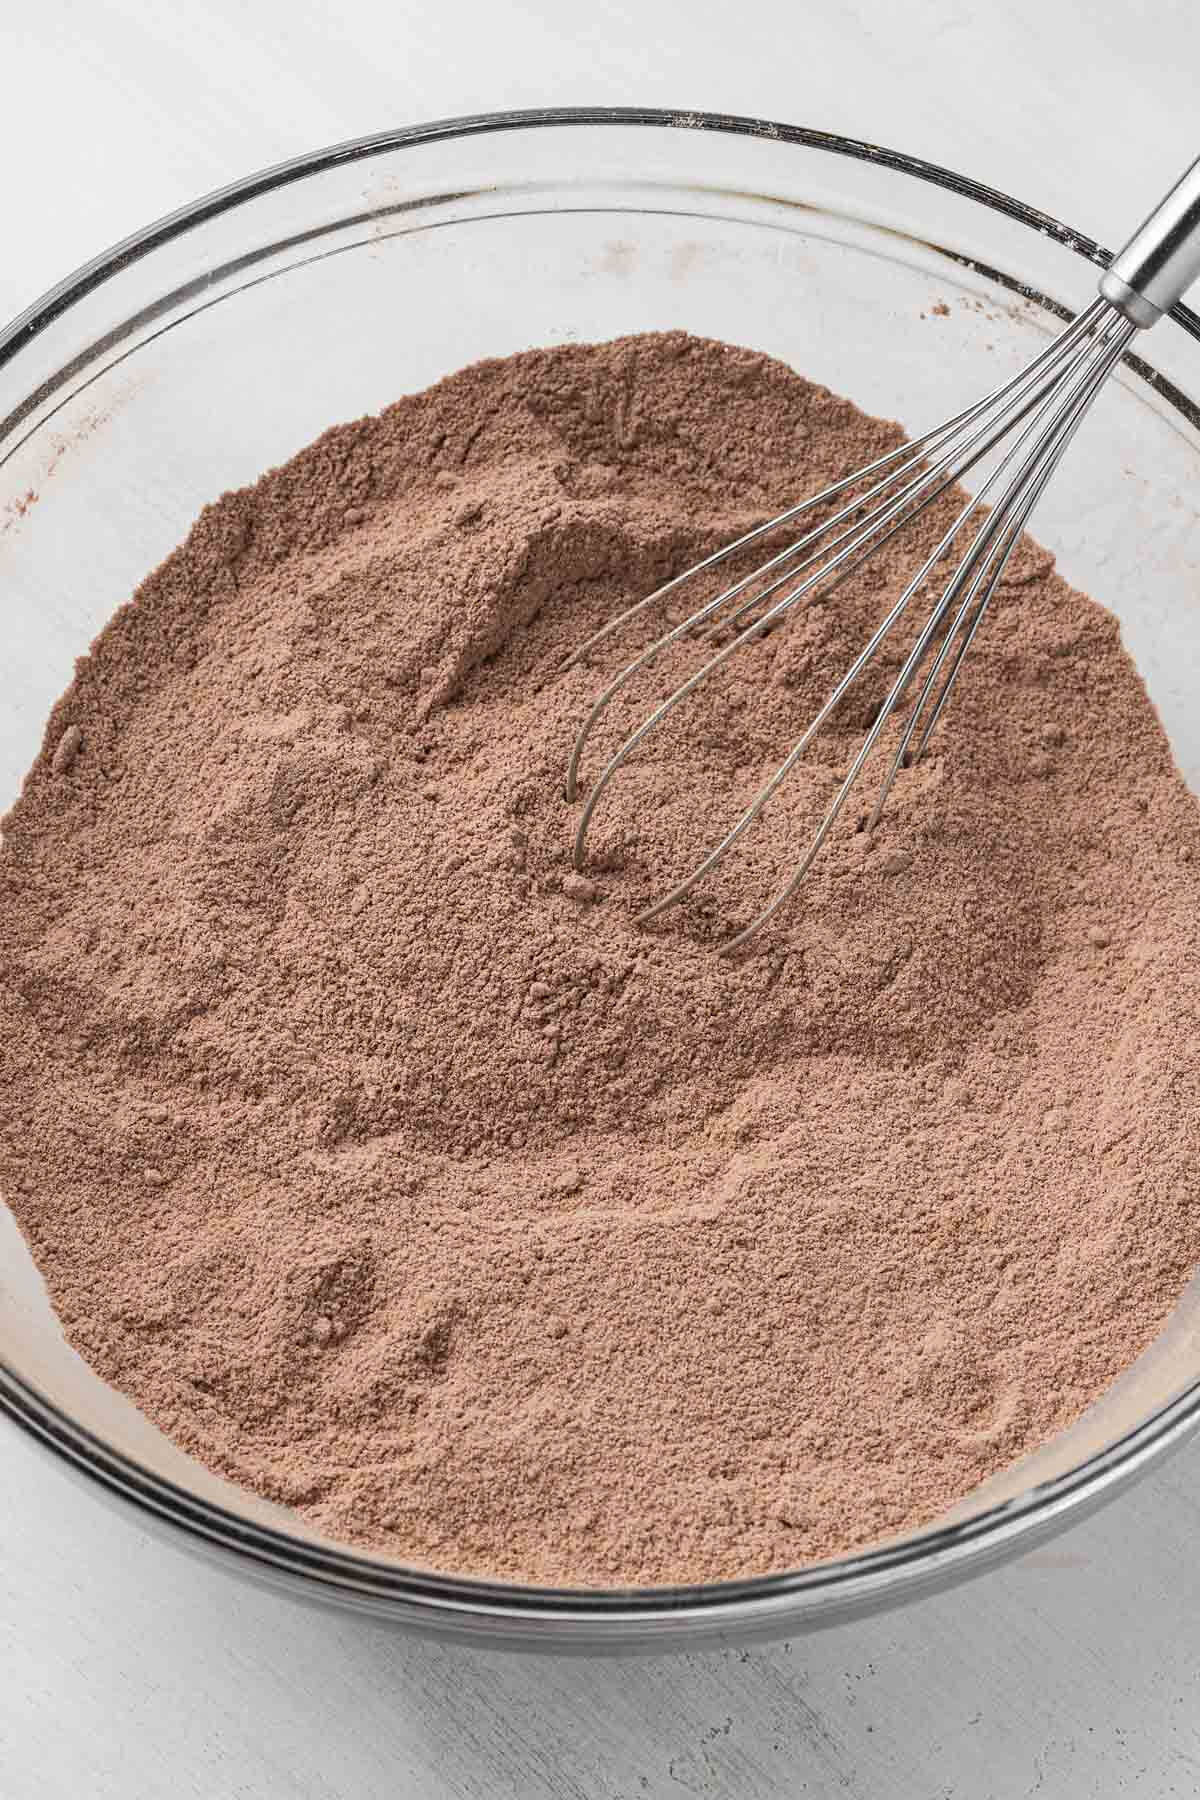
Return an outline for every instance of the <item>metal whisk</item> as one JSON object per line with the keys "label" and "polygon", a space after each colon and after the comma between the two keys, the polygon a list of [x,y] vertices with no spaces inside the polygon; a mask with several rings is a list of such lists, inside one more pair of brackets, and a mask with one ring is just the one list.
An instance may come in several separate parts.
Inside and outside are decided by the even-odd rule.
{"label": "metal whisk", "polygon": [[730,830],[684,879],[639,916],[648,922],[690,892],[717,866],[754,823],[858,677],[868,668],[934,570],[968,531],[971,538],[910,650],[819,826],[789,880],[755,918],[722,947],[727,953],[746,943],[794,894],[832,830],[881,734],[932,654],[865,827],[874,828],[899,771],[923,756],[1002,573],[1039,497],[1105,380],[1137,331],[1154,325],[1200,274],[1200,159],[1196,160],[1101,276],[1098,297],[1025,370],[949,420],[791,507],[686,570],[605,624],[576,651],[566,666],[575,667],[612,634],[760,540],[832,505],[832,513],[806,528],[752,572],[705,601],[628,663],[597,696],[576,737],[567,772],[566,799],[576,800],[584,747],[614,698],[668,648],[687,636],[734,633],[637,725],[609,758],[590,789],[577,826],[574,867],[584,865],[589,828],[601,798],[627,759],[659,724],[735,655],[774,627],[817,591],[827,593],[921,514],[938,496],[995,453],[999,459],[908,583],[792,749]]}

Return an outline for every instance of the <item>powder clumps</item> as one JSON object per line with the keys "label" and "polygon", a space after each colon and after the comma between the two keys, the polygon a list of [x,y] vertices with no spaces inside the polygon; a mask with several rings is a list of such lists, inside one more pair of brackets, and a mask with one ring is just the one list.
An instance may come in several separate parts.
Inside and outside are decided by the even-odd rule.
{"label": "powder clumps", "polygon": [[51,761],[51,767],[54,773],[61,774],[69,770],[73,764],[82,746],[82,734],[78,725],[69,725],[62,733],[54,749]]}
{"label": "powder clumps", "polygon": [[[604,679],[648,640],[635,629],[589,666],[562,666],[600,624],[701,555],[900,441],[900,433],[758,354],[671,333],[485,362],[322,439],[249,489],[223,497],[102,633],[55,712],[0,851],[0,1175],[72,1342],[181,1444],[228,1476],[294,1507],[324,1533],[436,1568],[574,1585],[699,1581],[786,1568],[918,1526],[1078,1415],[1156,1334],[1199,1256],[1200,819],[1110,615],[1070,588],[1032,541],[1018,547],[927,759],[901,776],[877,833],[838,829],[799,895],[739,960],[715,951],[780,885],[878,707],[902,646],[845,703],[735,856],[649,931],[633,918],[700,859],[790,747],[955,506],[951,495],[879,560],[739,657],[629,760],[596,815],[589,868],[573,872],[563,778],[573,734]],[[691,641],[618,701],[587,756],[589,776],[695,655]]]}

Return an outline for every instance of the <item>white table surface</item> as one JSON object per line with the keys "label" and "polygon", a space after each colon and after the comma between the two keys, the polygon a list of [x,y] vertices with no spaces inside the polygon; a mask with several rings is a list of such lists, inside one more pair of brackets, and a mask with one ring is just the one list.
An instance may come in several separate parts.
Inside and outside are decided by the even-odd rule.
{"label": "white table surface", "polygon": [[[310,1613],[223,1578],[156,1542],[65,1480],[11,1428],[0,1425],[0,1800],[276,1799],[595,1800],[844,1796],[866,1800],[994,1800],[1200,1795],[1200,1444],[1056,1544],[960,1590],[892,1615],[768,1649],[618,1663],[517,1658],[432,1647],[359,1622]],[[868,136],[971,171],[1111,242],[1199,146],[1200,17],[1192,0],[926,0],[740,0],[391,0],[208,0],[190,8],[151,0],[7,0],[1,8],[5,254],[0,261],[0,314],[9,315],[73,265],[148,219],[234,176],[315,145],[394,124],[476,110],[557,103],[637,103],[751,112]]]}

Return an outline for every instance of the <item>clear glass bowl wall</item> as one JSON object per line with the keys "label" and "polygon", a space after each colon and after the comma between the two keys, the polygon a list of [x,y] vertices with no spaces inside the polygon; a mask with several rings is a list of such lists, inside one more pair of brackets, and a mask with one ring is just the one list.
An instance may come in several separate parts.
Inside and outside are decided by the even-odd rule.
{"label": "clear glass bowl wall", "polygon": [[[368,139],[253,178],[153,227],[72,277],[13,324],[0,346],[0,810],[11,803],[77,655],[210,500],[286,458],[333,423],[363,414],[476,359],[543,345],[678,327],[767,351],[915,433],[1020,367],[1094,290],[1093,244],[966,179],[866,146],[786,127],[689,115],[558,113],[468,120]],[[0,1204],[0,1407],[80,1478],[226,1566],[310,1598],[369,1610],[419,1628],[544,1649],[664,1647],[798,1630],[903,1600],[1026,1547],[1131,1480],[1187,1434],[1200,1415],[1200,1332],[1190,1294],[1157,1344],[1079,1426],[985,1487],[933,1529],[864,1554],[767,1580],[685,1590],[559,1592],[466,1581],[351,1553],[311,1533],[299,1519],[211,1476],[159,1434],[66,1346],[10,1214]],[[1184,313],[1135,345],[1149,360],[1125,365],[1108,388],[1039,509],[1035,528],[1068,577],[1114,609],[1190,783],[1200,788],[1200,554],[1199,332]]]}

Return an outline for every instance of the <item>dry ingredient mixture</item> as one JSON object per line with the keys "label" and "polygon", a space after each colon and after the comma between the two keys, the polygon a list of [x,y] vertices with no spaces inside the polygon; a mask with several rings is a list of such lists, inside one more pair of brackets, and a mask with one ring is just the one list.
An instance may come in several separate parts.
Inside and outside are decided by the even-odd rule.
{"label": "dry ingredient mixture", "polygon": [[[798,898],[739,961],[714,949],[782,880],[883,695],[886,669],[852,697],[745,845],[688,903],[645,931],[632,915],[695,862],[784,754],[954,506],[953,497],[852,582],[738,659],[632,761],[598,815],[587,876],[571,875],[563,771],[571,738],[604,670],[557,670],[579,639],[695,557],[898,441],[900,433],[758,354],[673,333],[536,352],[476,366],[320,441],[252,487],[223,497],[102,633],[55,712],[0,852],[0,1175],[73,1344],[173,1437],[221,1473],[295,1508],[324,1533],[444,1569],[571,1584],[707,1580],[784,1568],[917,1526],[1075,1417],[1155,1335],[1200,1255],[1200,819],[1110,615],[1067,585],[1032,541],[1014,557],[926,763],[901,778],[877,834],[839,830]],[[662,666],[591,751],[590,770],[672,678]]]}

